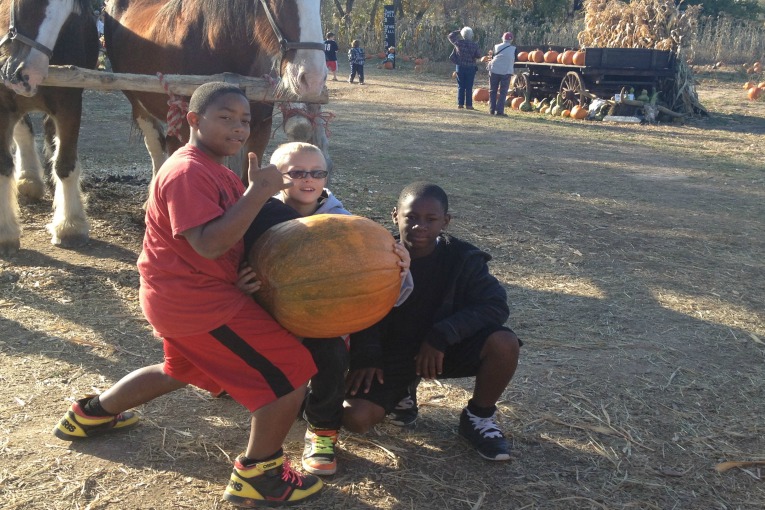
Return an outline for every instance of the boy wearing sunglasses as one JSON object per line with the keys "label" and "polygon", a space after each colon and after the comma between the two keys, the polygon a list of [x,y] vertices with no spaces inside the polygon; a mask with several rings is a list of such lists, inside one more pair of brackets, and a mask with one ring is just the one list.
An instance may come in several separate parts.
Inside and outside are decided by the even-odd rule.
{"label": "boy wearing sunglasses", "polygon": [[[349,357],[346,336],[329,339],[303,338],[303,344],[311,353],[318,372],[311,379],[304,403],[303,416],[308,424],[305,436],[305,446],[301,464],[307,472],[320,475],[332,475],[337,469],[335,449],[342,420],[345,391],[345,375],[348,369]],[[291,142],[279,146],[272,155],[270,161],[282,174],[286,183],[292,183],[274,197],[288,206],[282,208],[293,210],[301,217],[317,214],[351,214],[326,186],[328,174],[324,155],[316,145],[299,142]],[[408,252],[401,243],[395,243],[394,250],[401,257],[402,277],[402,288],[397,305],[403,302],[412,291],[413,282],[408,270],[410,257]],[[271,204],[272,210],[284,214],[275,204]],[[275,212],[266,212],[264,216],[275,217]],[[254,280],[258,275],[251,274]]]}

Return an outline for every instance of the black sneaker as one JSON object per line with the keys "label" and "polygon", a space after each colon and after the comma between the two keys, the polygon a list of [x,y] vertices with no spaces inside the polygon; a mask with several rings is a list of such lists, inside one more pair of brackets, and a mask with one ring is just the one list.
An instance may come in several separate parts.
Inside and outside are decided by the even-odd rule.
{"label": "black sneaker", "polygon": [[416,394],[416,386],[412,387],[410,385],[409,392],[396,406],[392,412],[388,415],[390,423],[399,426],[404,427],[413,425],[416,421],[418,417],[418,410]]}
{"label": "black sneaker", "polygon": [[496,413],[488,418],[482,418],[474,415],[464,408],[460,417],[459,430],[460,435],[471,443],[481,457],[487,460],[496,461],[504,461],[510,459],[510,447],[502,432],[497,425],[495,419]]}
{"label": "black sneaker", "polygon": [[251,466],[243,466],[239,458],[236,459],[229,483],[222,498],[238,507],[250,508],[295,505],[315,496],[323,488],[323,483],[317,476],[300,474],[292,469],[287,459],[282,455],[275,459],[259,462]]}

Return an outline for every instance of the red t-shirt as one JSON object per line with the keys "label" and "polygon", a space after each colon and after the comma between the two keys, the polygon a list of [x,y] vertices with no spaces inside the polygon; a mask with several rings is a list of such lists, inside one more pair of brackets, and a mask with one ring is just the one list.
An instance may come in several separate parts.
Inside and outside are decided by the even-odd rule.
{"label": "red t-shirt", "polygon": [[188,229],[199,226],[223,215],[243,195],[244,187],[239,177],[192,145],[188,144],[172,155],[161,168],[153,182],[146,208],[146,228],[142,252],[138,260],[140,279],[140,303],[144,314],[159,337],[181,337],[208,332],[224,324],[239,311],[248,297],[236,287],[238,267],[243,259],[244,246],[241,240],[219,258],[212,260],[199,255],[181,234]]}

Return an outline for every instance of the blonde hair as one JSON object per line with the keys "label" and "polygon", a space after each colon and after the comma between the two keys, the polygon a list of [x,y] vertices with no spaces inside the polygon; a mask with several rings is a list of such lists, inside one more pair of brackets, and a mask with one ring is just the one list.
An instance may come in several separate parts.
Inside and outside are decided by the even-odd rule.
{"label": "blonde hair", "polygon": [[353,40],[352,43],[352,47],[355,48],[359,48],[360,46],[360,41],[358,40]]}
{"label": "blonde hair", "polygon": [[313,152],[321,156],[326,169],[326,161],[320,148],[312,144],[301,142],[290,142],[281,145],[274,151],[270,159],[270,163],[275,165],[281,173],[289,163],[292,156],[302,152]]}

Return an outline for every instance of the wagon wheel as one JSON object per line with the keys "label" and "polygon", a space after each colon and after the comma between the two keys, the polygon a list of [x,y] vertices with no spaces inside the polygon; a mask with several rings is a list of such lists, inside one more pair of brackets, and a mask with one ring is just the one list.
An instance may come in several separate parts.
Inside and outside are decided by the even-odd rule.
{"label": "wagon wheel", "polygon": [[578,73],[574,71],[569,71],[564,77],[561,83],[559,92],[563,97],[564,102],[563,105],[564,108],[570,110],[576,105],[584,106],[588,98],[582,79]]}
{"label": "wagon wheel", "polygon": [[514,74],[511,80],[510,89],[512,91],[515,93],[515,97],[524,97],[527,91],[530,93],[528,82],[528,73],[521,73],[517,74]]}

